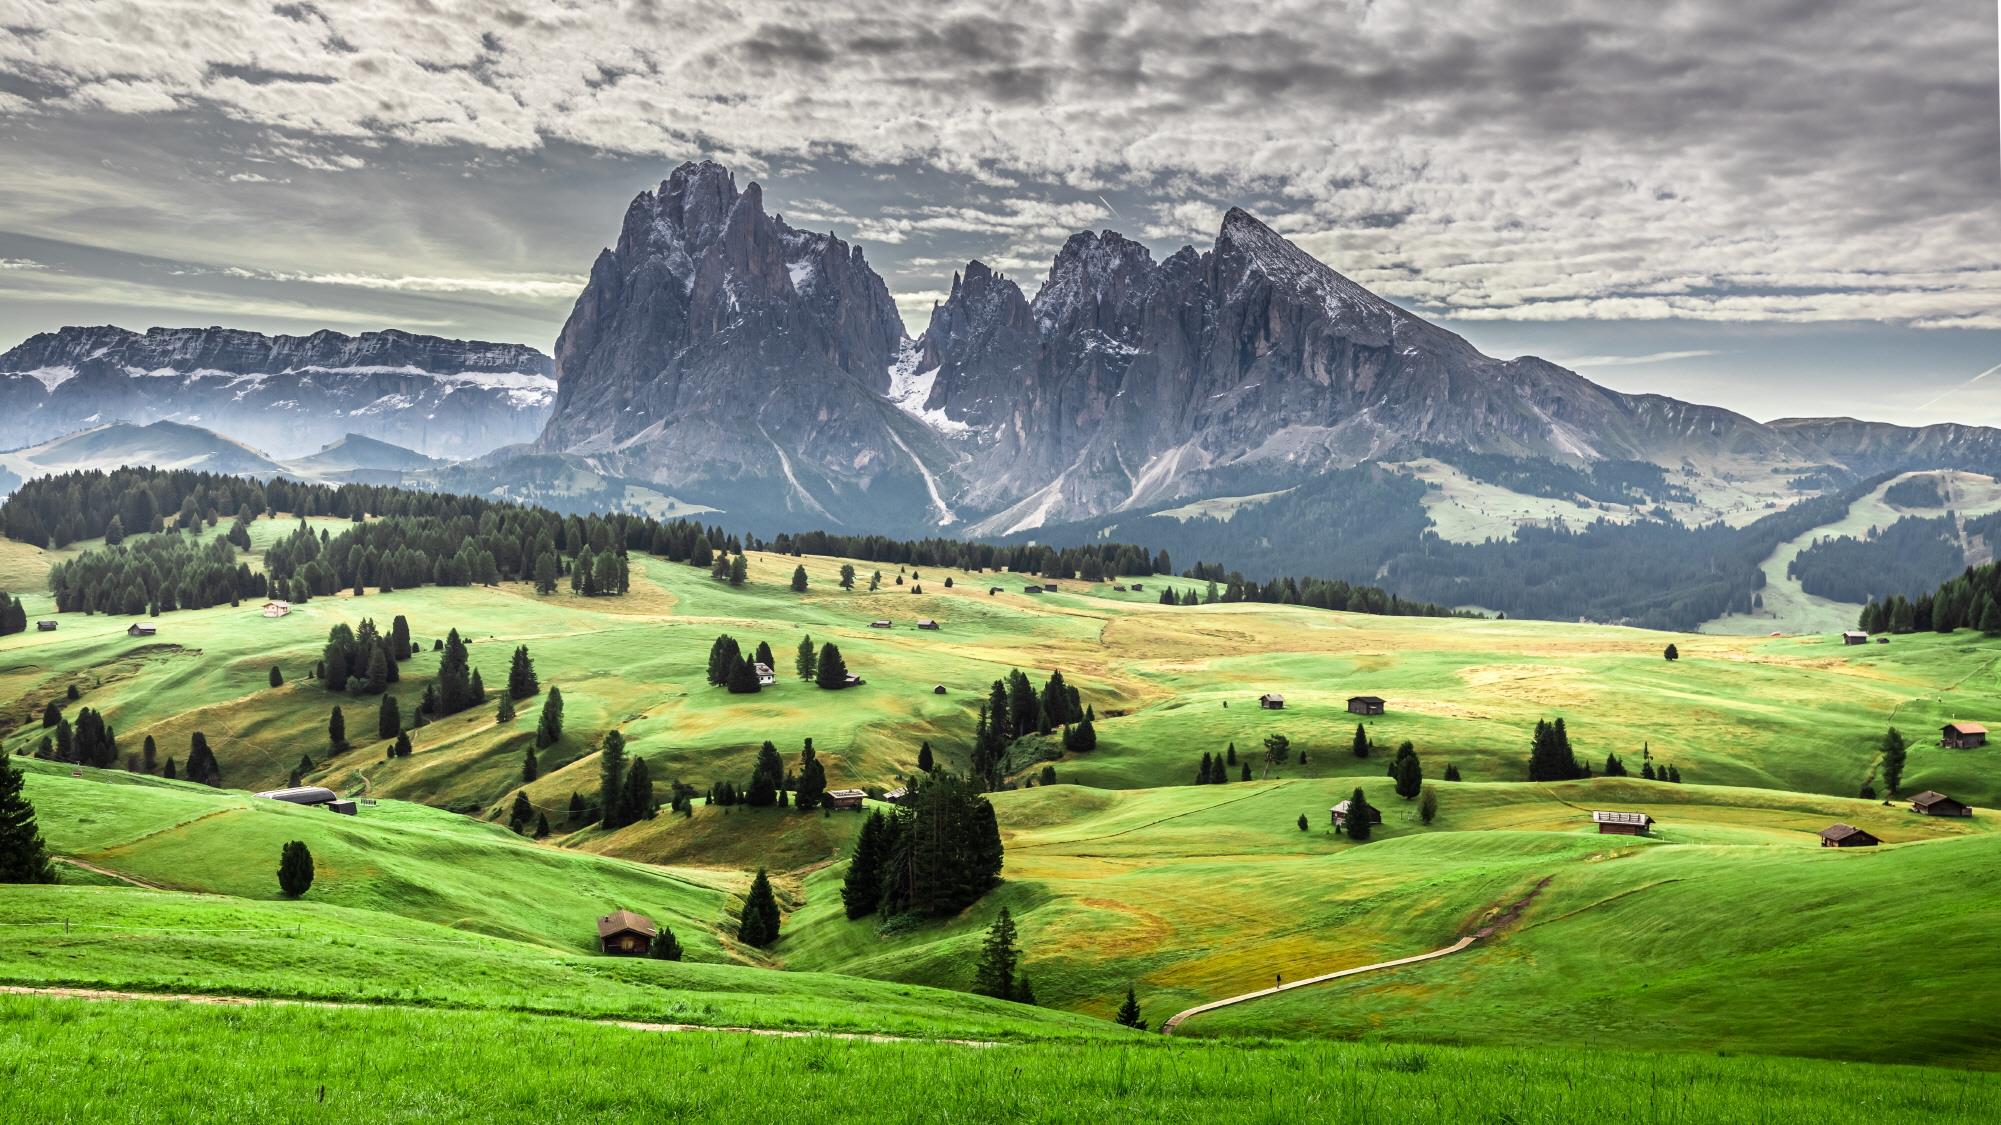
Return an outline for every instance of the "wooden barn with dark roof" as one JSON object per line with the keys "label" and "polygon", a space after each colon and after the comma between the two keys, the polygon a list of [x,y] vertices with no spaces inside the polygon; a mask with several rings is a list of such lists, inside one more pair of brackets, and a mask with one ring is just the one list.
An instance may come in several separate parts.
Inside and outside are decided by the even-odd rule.
{"label": "wooden barn with dark roof", "polygon": [[1837,823],[1819,832],[1820,846],[1838,848],[1878,846],[1881,842],[1877,837],[1863,829],[1843,823]]}
{"label": "wooden barn with dark roof", "polygon": [[1594,811],[1591,816],[1600,834],[1611,834],[1637,836],[1647,835],[1655,822],[1651,816],[1638,812],[1616,811]]}
{"label": "wooden barn with dark roof", "polygon": [[1930,816],[1971,817],[1973,808],[1938,791],[1927,791],[1912,797],[1911,807],[1913,811]]}
{"label": "wooden barn with dark roof", "polygon": [[1984,725],[1976,722],[1956,721],[1942,726],[1940,744],[1946,748],[1961,749],[1972,749],[1986,745],[1988,732]]}

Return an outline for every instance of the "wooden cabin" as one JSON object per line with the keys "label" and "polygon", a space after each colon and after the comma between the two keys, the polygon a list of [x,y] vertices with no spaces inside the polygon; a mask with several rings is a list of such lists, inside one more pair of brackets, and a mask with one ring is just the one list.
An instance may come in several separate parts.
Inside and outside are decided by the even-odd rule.
{"label": "wooden cabin", "polygon": [[1139,583],[1133,583],[1130,588],[1136,592],[1143,592],[1145,588],[1143,584]]}
{"label": "wooden cabin", "polygon": [[1911,807],[1913,811],[1929,816],[1971,817],[1972,813],[1971,807],[1944,794],[1934,791],[1927,791],[1912,798]]}
{"label": "wooden cabin", "polygon": [[1043,587],[1039,585],[1029,585],[1024,587],[1022,592],[1025,594],[1039,594],[1043,592]]}
{"label": "wooden cabin", "polygon": [[762,662],[753,662],[753,671],[760,686],[773,686],[776,682],[775,672],[769,665]]}
{"label": "wooden cabin", "polygon": [[1348,712],[1359,715],[1372,716],[1385,714],[1386,701],[1380,697],[1369,695],[1350,697],[1347,701],[1347,708]]}
{"label": "wooden cabin", "polygon": [[909,791],[908,787],[904,786],[899,786],[885,792],[883,799],[890,802],[896,802],[901,800],[908,795]]}
{"label": "wooden cabin", "polygon": [[889,629],[893,628],[893,624],[891,620],[887,619],[878,619],[870,622],[868,627],[875,629]]}
{"label": "wooden cabin", "polygon": [[866,793],[860,789],[838,789],[826,791],[826,800],[833,809],[842,810],[861,810]]}
{"label": "wooden cabin", "polygon": [[598,919],[596,925],[601,952],[617,956],[646,956],[650,951],[652,941],[658,931],[655,923],[649,918],[631,911],[621,909]]}
{"label": "wooden cabin", "polygon": [[36,624],[38,631],[56,631],[58,627],[58,622],[54,620],[38,620]]}
{"label": "wooden cabin", "polygon": [[1838,822],[1819,832],[1820,846],[1837,848],[1877,846],[1882,842],[1871,833],[1851,825]]}
{"label": "wooden cabin", "polygon": [[937,631],[940,627],[936,620],[925,618],[917,619],[916,628],[923,630]]}
{"label": "wooden cabin", "polygon": [[[1338,829],[1345,823],[1351,804],[1351,799],[1344,799],[1329,808],[1331,824]],[[1370,815],[1369,821],[1372,825],[1382,823],[1382,817],[1381,810],[1372,805],[1368,807]]]}
{"label": "wooden cabin", "polygon": [[1258,697],[1259,706],[1263,709],[1272,710],[1282,710],[1285,705],[1284,697],[1280,694],[1274,693],[1267,693]]}
{"label": "wooden cabin", "polygon": [[942,684],[936,684],[932,690],[935,695],[943,695],[947,694],[947,688]]}
{"label": "wooden cabin", "polygon": [[1648,836],[1651,827],[1655,822],[1651,816],[1637,812],[1609,811],[1593,811],[1592,817],[1599,834],[1608,834],[1632,836]]}
{"label": "wooden cabin", "polygon": [[288,615],[291,611],[290,603],[282,600],[271,600],[263,604],[261,611],[263,616],[267,618],[278,618]]}
{"label": "wooden cabin", "polygon": [[1987,731],[1983,724],[1961,721],[1948,724],[1941,728],[1940,744],[1946,748],[1961,749],[1969,749],[1978,748],[1985,745],[1987,738]]}
{"label": "wooden cabin", "polygon": [[1870,636],[1867,632],[1856,630],[1851,630],[1842,632],[1842,638],[1844,645],[1860,645],[1868,643]]}
{"label": "wooden cabin", "polygon": [[1112,589],[1116,592],[1126,592],[1128,588],[1125,584],[1113,584]]}
{"label": "wooden cabin", "polygon": [[866,681],[862,677],[857,674],[850,672],[845,677],[843,687],[855,687],[863,685]]}
{"label": "wooden cabin", "polygon": [[127,632],[129,636],[153,636],[157,634],[157,625],[150,622],[136,622],[128,626]]}
{"label": "wooden cabin", "polygon": [[1053,582],[1044,582],[1042,585],[1043,590],[1050,592],[1059,592],[1059,586]]}

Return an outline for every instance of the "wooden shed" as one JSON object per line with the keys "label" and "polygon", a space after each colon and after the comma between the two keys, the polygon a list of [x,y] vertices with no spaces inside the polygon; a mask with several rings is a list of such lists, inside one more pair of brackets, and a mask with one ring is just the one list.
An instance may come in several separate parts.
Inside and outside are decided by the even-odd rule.
{"label": "wooden shed", "polygon": [[1050,592],[1059,592],[1059,585],[1053,582],[1044,582],[1042,586],[1043,590]]}
{"label": "wooden shed", "polygon": [[1860,645],[1868,643],[1870,636],[1867,632],[1856,630],[1850,630],[1842,633],[1842,638],[1844,645]]}
{"label": "wooden shed", "polygon": [[887,619],[877,619],[870,622],[868,627],[875,629],[889,629],[893,628],[893,624],[891,620]]}
{"label": "wooden shed", "polygon": [[885,792],[883,800],[892,802],[896,802],[901,800],[908,795],[909,791],[907,786],[899,786]]}
{"label": "wooden shed", "polygon": [[[1351,799],[1344,799],[1329,808],[1332,825],[1338,828],[1345,823],[1351,804]],[[1371,825],[1382,823],[1381,810],[1370,804],[1369,809]]]}
{"label": "wooden shed", "polygon": [[1822,830],[1819,834],[1821,846],[1838,848],[1878,846],[1881,841],[1871,833],[1851,825],[1838,823]]}
{"label": "wooden shed", "polygon": [[1039,594],[1043,591],[1043,587],[1039,585],[1028,585],[1023,588],[1023,594]]}
{"label": "wooden shed", "polygon": [[38,631],[56,631],[58,625],[58,621],[45,619],[37,621],[37,627]]}
{"label": "wooden shed", "polygon": [[276,618],[288,615],[291,611],[291,606],[288,601],[278,600],[269,600],[261,608],[262,615],[267,618]]}
{"label": "wooden shed", "polygon": [[947,689],[945,685],[941,684],[936,684],[932,690],[935,695],[943,695],[947,694]]}
{"label": "wooden shed", "polygon": [[863,807],[863,803],[866,793],[860,789],[838,789],[826,791],[826,798],[832,808],[859,810]]}
{"label": "wooden shed", "polygon": [[923,630],[927,630],[934,631],[939,630],[940,626],[935,620],[926,618],[919,618],[916,623],[916,628]]}
{"label": "wooden shed", "polygon": [[1941,728],[1941,745],[1948,748],[1961,749],[1971,749],[1984,746],[1987,739],[1987,729],[1980,723],[1961,721],[1948,724]]}
{"label": "wooden shed", "polygon": [[1258,697],[1258,703],[1262,709],[1273,710],[1283,709],[1285,705],[1284,697],[1277,693],[1267,693]]}
{"label": "wooden shed", "polygon": [[1971,807],[1944,794],[1934,791],[1927,791],[1912,798],[1911,807],[1913,811],[1930,816],[1970,817],[1973,812]]}
{"label": "wooden shed", "polygon": [[601,951],[606,954],[620,956],[646,956],[658,929],[652,919],[640,914],[621,909],[599,918],[596,925]]}
{"label": "wooden shed", "polygon": [[1347,710],[1351,713],[1361,715],[1381,715],[1385,713],[1386,702],[1383,698],[1371,695],[1349,697],[1347,701]]}
{"label": "wooden shed", "polygon": [[1599,834],[1609,834],[1633,836],[1646,836],[1655,822],[1651,816],[1637,812],[1611,811],[1593,811],[1592,817]]}
{"label": "wooden shed", "polygon": [[129,636],[152,636],[157,634],[157,625],[150,622],[136,622],[128,626],[127,632]]}

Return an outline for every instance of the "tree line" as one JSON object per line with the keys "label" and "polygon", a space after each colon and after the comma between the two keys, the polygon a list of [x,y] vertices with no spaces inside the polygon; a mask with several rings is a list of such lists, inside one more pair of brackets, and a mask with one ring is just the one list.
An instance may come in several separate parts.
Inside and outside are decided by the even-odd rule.
{"label": "tree line", "polygon": [[1940,584],[1934,591],[1911,598],[1899,595],[1865,605],[1859,615],[1858,627],[1869,632],[1911,633],[1928,631],[1948,634],[1960,628],[1974,628],[1990,636],[2001,635],[2001,567],[1990,563],[1968,568]]}

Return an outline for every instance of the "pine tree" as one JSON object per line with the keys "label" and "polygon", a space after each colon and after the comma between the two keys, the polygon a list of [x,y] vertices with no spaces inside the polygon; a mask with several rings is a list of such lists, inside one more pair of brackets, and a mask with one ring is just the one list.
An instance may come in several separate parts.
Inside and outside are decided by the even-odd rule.
{"label": "pine tree", "polygon": [[1268,777],[1271,768],[1285,763],[1289,756],[1289,739],[1282,734],[1274,733],[1266,736],[1263,742],[1265,749],[1264,761],[1266,766],[1262,776]]}
{"label": "pine tree", "polygon": [[1012,999],[1016,994],[1015,976],[1020,954],[1016,946],[1017,931],[1009,911],[1004,905],[984,937],[976,966],[972,990],[976,993],[1000,999]]}
{"label": "pine tree", "polygon": [[477,705],[486,702],[488,696],[483,684],[480,671],[475,668],[472,673],[467,706]]}
{"label": "pine tree", "polygon": [[649,946],[648,955],[653,959],[669,961],[680,961],[683,957],[683,951],[671,929],[664,924],[659,926]]}
{"label": "pine tree", "polygon": [[825,798],[826,786],[826,776],[824,764],[820,762],[809,737],[805,743],[801,757],[801,764],[796,786],[796,806],[803,811],[811,811],[820,808]]}
{"label": "pine tree", "polygon": [[1249,759],[1245,759],[1240,764],[1241,767],[1239,780],[1245,782],[1253,780]]}
{"label": "pine tree", "polygon": [[779,936],[781,920],[779,910],[765,869],[760,866],[749,891],[742,913],[737,939],[745,944],[761,948],[770,946]]}
{"label": "pine tree", "polygon": [[336,705],[332,708],[327,727],[329,744],[332,753],[337,754],[347,749],[344,715],[340,707]]}
{"label": "pine tree", "polygon": [[1358,787],[1353,792],[1344,821],[1344,827],[1348,836],[1356,842],[1365,842],[1370,838],[1373,810],[1366,800],[1363,790]]}
{"label": "pine tree", "polygon": [[540,711],[536,735],[536,747],[540,749],[555,745],[561,736],[563,720],[563,704],[560,689],[552,685]]}
{"label": "pine tree", "polygon": [[539,840],[547,838],[551,832],[549,823],[545,814],[538,812],[534,831],[533,838]]}
{"label": "pine tree", "polygon": [[1097,743],[1093,720],[1087,714],[1077,725],[1074,729],[1074,750],[1078,753],[1087,753],[1095,750]]}
{"label": "pine tree", "polygon": [[1664,650],[1664,659],[1670,662],[1678,661],[1679,655],[1677,646],[1672,643],[1668,643]]}
{"label": "pine tree", "polygon": [[847,590],[852,590],[854,585],[856,572],[852,564],[843,563],[840,569],[840,588]]}
{"label": "pine tree", "polygon": [[876,912],[881,898],[883,867],[886,860],[887,824],[883,814],[877,810],[865,821],[857,837],[842,888],[842,897],[846,916],[853,920]]}
{"label": "pine tree", "polygon": [[830,641],[821,648],[816,668],[816,684],[820,689],[837,690],[846,688],[848,671],[838,647]]}
{"label": "pine tree", "polygon": [[513,695],[503,691],[500,695],[495,717],[496,723],[503,724],[512,722],[516,717]]}
{"label": "pine tree", "polygon": [[761,691],[761,685],[752,665],[740,655],[735,659],[726,681],[727,691],[732,694],[753,694]]}
{"label": "pine tree", "polygon": [[1225,760],[1227,765],[1234,765],[1238,764],[1237,756],[1233,741],[1227,745]]}
{"label": "pine tree", "polygon": [[23,772],[13,766],[5,751],[0,751],[0,883],[55,883],[56,876],[39,833],[35,810],[23,792]]}
{"label": "pine tree", "polygon": [[1450,782],[1457,782],[1462,780],[1460,772],[1456,764],[1448,763],[1443,780]]}
{"label": "pine tree", "polygon": [[1422,822],[1428,825],[1435,819],[1437,811],[1437,801],[1436,790],[1432,788],[1425,788],[1420,801],[1419,809]]}
{"label": "pine tree", "polygon": [[1406,756],[1400,756],[1396,764],[1395,791],[1401,797],[1407,800],[1416,798],[1423,789],[1421,765],[1417,756],[1414,752]]}
{"label": "pine tree", "polygon": [[1211,782],[1212,768],[1212,759],[1210,753],[1204,752],[1200,761],[1194,784],[1207,784]]}
{"label": "pine tree", "polygon": [[1907,758],[1905,739],[1897,728],[1889,727],[1881,742],[1881,775],[1886,793],[1893,796],[1898,793]]}
{"label": "pine tree", "polygon": [[1355,732],[1351,746],[1353,755],[1359,759],[1366,759],[1371,753],[1371,744],[1367,732],[1363,724],[1358,723]]}
{"label": "pine tree", "polygon": [[795,567],[791,580],[791,589],[795,592],[802,593],[806,591],[808,584],[808,579],[803,564]]}
{"label": "pine tree", "polygon": [[625,764],[625,741],[621,732],[615,729],[606,732],[600,745],[600,781],[599,806],[602,810],[601,823],[605,829],[610,830],[622,827],[629,822],[623,816],[621,805],[623,793]]}
{"label": "pine tree", "polygon": [[782,784],[784,776],[783,764],[774,744],[767,740],[760,747],[746,794],[746,803],[754,807],[773,807],[777,802],[777,795]]}
{"label": "pine tree", "polygon": [[284,679],[280,667],[275,664],[270,667],[268,680],[270,688],[276,688],[284,686]]}
{"label": "pine tree", "polygon": [[627,770],[620,800],[622,822],[628,824],[651,819],[657,815],[657,802],[654,796],[649,767],[644,758],[634,756]]}
{"label": "pine tree", "polygon": [[816,678],[818,662],[817,654],[811,636],[802,637],[795,660],[795,672],[801,680],[811,681]]}
{"label": "pine tree", "polygon": [[728,580],[731,586],[743,586],[747,579],[747,564],[745,556],[739,552],[731,561]]}
{"label": "pine tree", "polygon": [[395,695],[384,693],[378,711],[378,739],[390,739],[402,731],[400,707]]}
{"label": "pine tree", "polygon": [[408,731],[398,733],[391,753],[394,758],[407,758],[413,753],[413,748]]}
{"label": "pine tree", "polygon": [[509,817],[509,828],[519,834],[534,816],[536,811],[524,791],[516,790]]}
{"label": "pine tree", "polygon": [[286,896],[297,899],[308,891],[314,880],[314,862],[307,845],[301,841],[294,840],[284,845],[281,854],[281,862],[277,874],[281,889]]}
{"label": "pine tree", "polygon": [[1141,1018],[1141,1011],[1133,988],[1129,985],[1125,1000],[1120,1006],[1115,1017],[1115,1022],[1122,1026],[1142,1031],[1147,1029],[1147,1021]]}
{"label": "pine tree", "polygon": [[523,764],[521,774],[521,779],[524,784],[535,781],[539,778],[539,762],[533,747],[524,750]]}
{"label": "pine tree", "polygon": [[935,756],[927,740],[921,743],[917,761],[918,770],[927,774],[933,772],[935,768]]}
{"label": "pine tree", "polygon": [[1302,832],[1309,831],[1310,825],[1307,816],[1302,813],[1297,820],[1297,827]]}
{"label": "pine tree", "polygon": [[157,746],[153,735],[149,734],[144,737],[142,749],[142,767],[145,772],[150,773],[156,768]]}
{"label": "pine tree", "polygon": [[531,697],[539,691],[539,682],[526,645],[520,645],[515,651],[511,661],[506,694],[516,699],[523,699]]}

